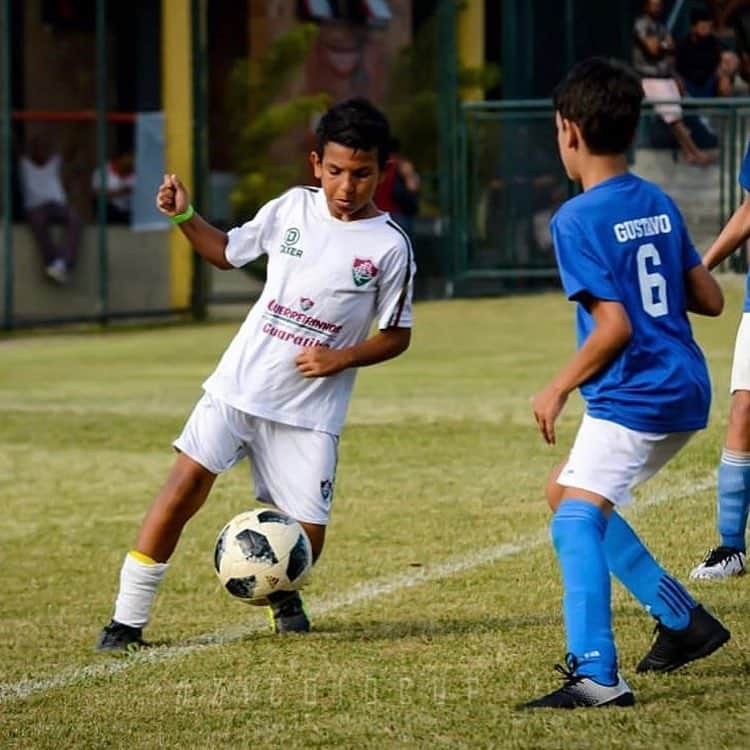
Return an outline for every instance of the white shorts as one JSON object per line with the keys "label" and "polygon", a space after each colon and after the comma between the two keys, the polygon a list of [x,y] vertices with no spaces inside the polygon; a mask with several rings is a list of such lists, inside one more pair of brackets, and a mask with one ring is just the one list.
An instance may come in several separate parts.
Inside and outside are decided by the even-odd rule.
{"label": "white shorts", "polygon": [[736,336],[733,360],[730,383],[730,394],[738,390],[750,390],[750,313],[743,313]]}
{"label": "white shorts", "polygon": [[664,103],[653,104],[654,111],[668,124],[676,122],[683,118],[682,109],[680,103],[681,97],[679,89],[675,80],[671,78],[643,78],[642,83],[645,99]]}
{"label": "white shorts", "polygon": [[585,413],[568,460],[561,471],[556,483],[566,487],[577,487],[600,495],[616,505],[622,506],[631,502],[631,490],[651,477],[671,459],[688,441],[695,432],[680,432],[663,434],[635,431],[613,422],[592,417]]}
{"label": "white shorts", "polygon": [[338,449],[338,437],[328,433],[289,425],[261,418],[239,411],[204,392],[188,419],[181,434],[173,443],[174,447],[213,473],[220,474],[245,458],[249,459],[257,500],[272,504],[299,521],[324,525],[328,523],[333,495]]}

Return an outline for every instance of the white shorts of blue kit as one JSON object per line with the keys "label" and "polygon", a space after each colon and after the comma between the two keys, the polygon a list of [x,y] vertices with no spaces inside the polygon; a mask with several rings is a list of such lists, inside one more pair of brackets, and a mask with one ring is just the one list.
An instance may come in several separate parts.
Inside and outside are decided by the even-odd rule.
{"label": "white shorts of blue kit", "polygon": [[743,313],[736,336],[730,384],[730,394],[738,390],[750,390],[750,313]]}
{"label": "white shorts of blue kit", "polygon": [[328,523],[333,495],[338,449],[338,437],[329,433],[294,426],[250,415],[235,409],[205,392],[189,417],[181,434],[173,443],[174,447],[213,473],[220,474],[244,459],[249,459],[256,497],[261,502],[273,505],[299,521],[324,525]]}
{"label": "white shorts of blue kit", "polygon": [[616,423],[585,414],[582,421],[570,454],[557,479],[558,484],[567,487],[577,487],[602,496],[617,506],[627,505],[631,500],[631,490],[654,475],[673,457],[681,450],[693,435],[693,431],[660,434],[633,430]]}

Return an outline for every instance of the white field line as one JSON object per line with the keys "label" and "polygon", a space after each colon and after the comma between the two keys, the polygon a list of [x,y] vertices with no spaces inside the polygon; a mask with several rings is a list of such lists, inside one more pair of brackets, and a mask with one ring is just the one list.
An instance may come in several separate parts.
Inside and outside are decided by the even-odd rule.
{"label": "white field line", "polygon": [[[27,698],[33,694],[42,693],[91,680],[109,677],[142,664],[150,664],[182,657],[224,644],[240,641],[250,635],[264,630],[269,626],[257,622],[253,624],[235,624],[219,631],[198,636],[178,645],[152,648],[119,659],[109,658],[91,665],[64,669],[52,676],[9,683],[0,683],[0,703]],[[340,609],[408,589],[422,584],[456,575],[472,569],[532,550],[548,542],[549,534],[546,528],[513,542],[488,547],[468,555],[451,558],[441,563],[432,564],[409,573],[362,583],[339,595],[310,604],[311,615],[321,616]],[[689,484],[673,486],[661,494],[642,494],[636,508],[641,509],[700,493],[716,485],[714,477],[705,477]]]}

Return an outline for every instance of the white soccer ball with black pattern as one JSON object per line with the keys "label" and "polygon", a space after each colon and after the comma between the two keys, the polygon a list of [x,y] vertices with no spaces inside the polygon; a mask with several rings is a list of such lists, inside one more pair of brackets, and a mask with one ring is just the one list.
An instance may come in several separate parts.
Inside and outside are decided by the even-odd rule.
{"label": "white soccer ball with black pattern", "polygon": [[225,590],[234,597],[248,604],[263,605],[268,603],[268,596],[276,592],[300,589],[312,566],[312,553],[309,538],[300,524],[289,516],[276,509],[256,509],[239,514],[228,522],[218,535],[214,553],[214,568]]}

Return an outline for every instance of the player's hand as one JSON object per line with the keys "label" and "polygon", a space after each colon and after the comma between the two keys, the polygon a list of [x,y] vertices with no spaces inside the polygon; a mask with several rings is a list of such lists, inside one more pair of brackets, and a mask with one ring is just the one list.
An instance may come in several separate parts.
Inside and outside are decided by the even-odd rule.
{"label": "player's hand", "polygon": [[556,439],[554,425],[567,400],[568,394],[559,390],[552,382],[532,398],[532,407],[537,424],[543,437],[548,444],[553,445]]}
{"label": "player's hand", "polygon": [[190,202],[188,191],[183,184],[175,174],[165,174],[162,183],[159,187],[156,198],[156,205],[159,211],[169,216],[174,216],[183,213],[188,209]]}
{"label": "player's hand", "polygon": [[306,347],[294,360],[298,370],[306,378],[330,376],[346,369],[347,365],[345,358],[340,350],[333,349],[323,346]]}

